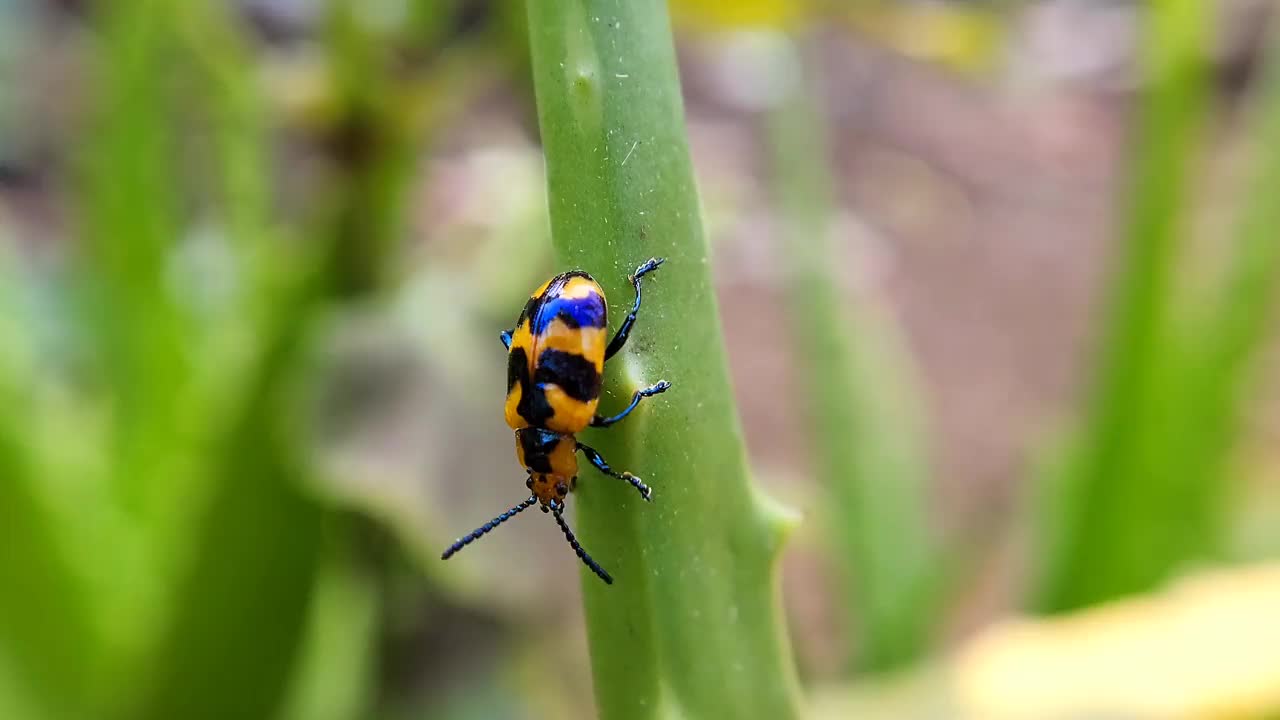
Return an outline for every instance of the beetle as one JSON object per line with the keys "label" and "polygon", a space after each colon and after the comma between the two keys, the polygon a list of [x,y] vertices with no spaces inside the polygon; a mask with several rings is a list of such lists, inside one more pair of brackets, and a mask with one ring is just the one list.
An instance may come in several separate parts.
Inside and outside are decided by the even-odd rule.
{"label": "beetle", "polygon": [[583,563],[607,584],[612,584],[612,577],[584,550],[563,518],[566,496],[576,487],[579,451],[600,472],[628,483],[647,501],[652,501],[652,489],[630,472],[616,472],[595,449],[578,441],[575,435],[588,427],[606,428],[626,418],[644,399],[664,392],[672,386],[666,379],[636,391],[627,407],[613,416],[597,415],[604,363],[624,347],[635,323],[642,299],[641,279],[664,263],[665,258],[650,258],[629,277],[635,293],[632,308],[612,338],[606,345],[607,305],[603,289],[588,273],[578,270],[558,274],[533,292],[513,326],[499,335],[509,354],[505,419],[515,434],[517,459],[525,469],[530,497],[454,542],[441,556],[445,560],[535,503],[552,514],[568,542]]}

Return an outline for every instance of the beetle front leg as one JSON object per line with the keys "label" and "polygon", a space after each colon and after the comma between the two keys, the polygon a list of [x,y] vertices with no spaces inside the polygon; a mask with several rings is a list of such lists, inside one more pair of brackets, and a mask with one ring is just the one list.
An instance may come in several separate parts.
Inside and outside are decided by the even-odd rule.
{"label": "beetle front leg", "polygon": [[633,306],[617,332],[607,347],[605,354],[606,360],[612,357],[625,345],[636,319],[637,314],[641,306],[641,278],[646,274],[656,269],[664,262],[666,258],[651,258],[636,269],[630,280],[634,287],[635,297]]}
{"label": "beetle front leg", "polygon": [[646,501],[652,502],[652,490],[639,478],[628,472],[619,473],[613,470],[596,450],[579,442],[576,448],[582,452],[595,468],[605,474],[627,482],[637,490]]}

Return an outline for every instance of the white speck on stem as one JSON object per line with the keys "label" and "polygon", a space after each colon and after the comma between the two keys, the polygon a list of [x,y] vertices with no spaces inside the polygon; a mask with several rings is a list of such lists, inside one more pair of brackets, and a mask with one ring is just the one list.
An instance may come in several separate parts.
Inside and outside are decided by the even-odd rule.
{"label": "white speck on stem", "polygon": [[632,145],[628,152],[621,163],[621,166],[625,166],[627,161],[638,145],[640,141],[636,140]]}
{"label": "white speck on stem", "polygon": [[625,79],[630,77],[629,74],[623,73],[615,73],[615,78]]}

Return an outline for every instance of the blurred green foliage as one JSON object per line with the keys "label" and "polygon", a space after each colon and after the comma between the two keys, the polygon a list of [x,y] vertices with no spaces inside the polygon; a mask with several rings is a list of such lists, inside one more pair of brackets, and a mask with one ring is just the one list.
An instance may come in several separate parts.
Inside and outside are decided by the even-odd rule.
{"label": "blurred green foliage", "polygon": [[1274,202],[1264,198],[1276,176],[1274,71],[1261,99],[1262,111],[1257,129],[1256,180],[1241,209],[1242,223],[1228,252],[1227,270],[1206,297],[1185,292],[1178,273],[1189,239],[1190,190],[1197,178],[1204,128],[1211,113],[1208,66],[1211,20],[1208,6],[1194,1],[1153,4],[1146,27],[1144,65],[1148,79],[1136,129],[1137,146],[1129,184],[1126,223],[1092,394],[1083,424],[1067,453],[1042,476],[1035,518],[1042,540],[1031,604],[1041,611],[1067,610],[1149,589],[1192,564],[1209,560],[1221,551],[1223,512],[1233,484],[1227,459],[1239,435],[1242,400],[1272,314],[1278,264]]}
{"label": "blurred green foliage", "polygon": [[[589,268],[608,290],[616,319],[631,293],[625,276],[650,255],[671,258],[646,287],[646,304],[629,349],[609,366],[605,407],[619,406],[633,388],[665,377],[676,385],[622,424],[587,441],[655,486],[655,504],[643,507],[626,487],[589,473],[576,497],[581,540],[619,580],[612,589],[587,576],[582,594],[601,718],[796,717],[802,712],[775,584],[782,540],[793,521],[752,484],[730,384],[665,5],[659,1],[319,2],[307,40],[291,47],[305,70],[282,80],[239,5],[209,0],[84,3],[73,45],[82,83],[66,87],[65,127],[41,127],[21,114],[27,93],[17,59],[39,52],[36,4],[0,0],[0,171],[49,158],[55,180],[40,190],[67,207],[63,242],[28,240],[0,209],[0,718],[149,718],[586,717],[575,645],[560,638],[573,599],[552,586],[537,600],[560,613],[548,621],[513,585],[484,582],[484,564],[442,569],[423,548],[448,530],[426,526],[454,511],[456,477],[432,478],[429,520],[334,480],[329,438],[314,427],[331,378],[320,355],[341,329],[374,315],[417,345],[443,379],[436,406],[501,395],[500,350],[491,331],[553,265]],[[1041,540],[1031,556],[1033,609],[1061,612],[1151,588],[1195,563],[1220,560],[1238,446],[1262,348],[1272,338],[1280,227],[1280,53],[1272,52],[1248,131],[1255,165],[1222,270],[1204,293],[1184,289],[1205,130],[1216,120],[1210,69],[1211,8],[1193,0],[1162,0],[1143,14],[1143,79],[1114,273],[1084,411],[1065,448],[1035,480],[1038,502],[1024,518]],[[781,230],[777,249],[794,326],[772,341],[791,344],[809,415],[801,429],[823,496],[824,564],[843,576],[839,615],[859,653],[857,671],[897,669],[929,658],[936,629],[948,622],[957,554],[935,534],[926,509],[934,474],[911,360],[894,327],[867,298],[845,298],[834,272],[845,264],[831,220],[839,201],[821,99],[801,81],[770,108],[758,137]],[[432,267],[403,247],[427,156],[442,129],[473,124],[474,99],[507,89],[531,136],[534,92],[548,171],[551,243],[533,173],[506,165],[482,178],[497,185],[481,210],[498,242],[439,237]],[[786,3],[674,2],[676,27],[718,32],[746,27],[793,31],[821,12],[955,66],[985,67],[1000,46],[1002,5]],[[501,643],[449,636],[451,613],[488,628]],[[449,424],[495,415],[487,408],[432,408]],[[492,668],[470,656],[492,645],[514,657]],[[448,454],[447,439],[422,438],[424,453]],[[397,646],[435,645],[426,661]],[[520,205],[505,216],[495,197]],[[553,585],[537,567],[531,583]]]}
{"label": "blurred green foliage", "polygon": [[[6,588],[0,631],[0,651],[26,693],[27,717],[271,717],[284,705],[307,643],[342,642],[339,666],[316,669],[346,681],[317,687],[324,707],[367,674],[377,604],[359,587],[339,596],[339,611],[325,602],[351,556],[349,536],[361,523],[329,509],[314,487],[296,395],[303,377],[315,319],[333,299],[381,285],[398,230],[407,173],[387,170],[408,165],[425,127],[414,126],[412,142],[382,131],[372,135],[395,145],[336,157],[354,166],[331,194],[341,213],[315,218],[314,240],[288,238],[276,216],[268,123],[238,19],[222,3],[111,3],[93,10],[91,108],[74,154],[79,236],[69,264],[36,281],[13,270],[5,275],[6,359],[0,381],[13,401],[4,408],[4,548],[0,566]],[[79,353],[69,369],[20,355],[40,333],[20,300],[38,281],[74,289],[73,302],[54,307]],[[348,20],[338,2],[333,67],[350,68],[351,46],[373,47],[370,29]],[[340,130],[402,116],[399,111],[365,107],[350,93],[338,97]],[[192,233],[191,204],[203,188],[185,182],[202,168],[213,180],[213,203]],[[344,640],[307,618],[337,612],[344,622],[365,615]],[[188,107],[203,117],[211,143],[190,145]],[[364,700],[352,689],[349,712],[361,711]],[[361,72],[371,79],[384,69],[366,62]]]}

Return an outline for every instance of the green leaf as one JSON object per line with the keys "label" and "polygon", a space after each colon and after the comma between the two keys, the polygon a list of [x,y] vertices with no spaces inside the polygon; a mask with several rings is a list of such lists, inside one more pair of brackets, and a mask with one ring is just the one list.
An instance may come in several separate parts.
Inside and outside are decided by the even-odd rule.
{"label": "green leaf", "polygon": [[[17,301],[18,282],[6,251],[0,262],[0,589],[0,659],[0,672],[7,675],[2,682],[23,693],[18,697],[0,697],[0,710],[12,702],[36,706],[48,718],[75,717],[89,708],[93,677],[101,657],[103,639],[94,624],[87,584],[74,560],[51,506],[44,469],[29,432],[37,404],[32,390],[38,383],[30,341],[31,328],[20,321],[23,313]],[[0,686],[0,696],[8,689]]]}
{"label": "green leaf", "polygon": [[647,400],[620,425],[584,436],[615,467],[642,475],[654,488],[654,503],[646,504],[629,486],[585,468],[578,486],[579,534],[586,547],[617,579],[612,587],[585,573],[583,587],[599,717],[609,720],[629,718],[764,718],[782,720],[796,716],[797,685],[778,605],[776,559],[791,517],[765,502],[751,486],[726,360],[684,127],[680,90],[665,3],[658,0],[531,0],[527,6],[540,129],[546,154],[553,243],[563,266],[588,269],[607,291],[616,322],[633,301],[627,275],[650,256],[665,256],[668,262],[646,280],[645,304],[627,349],[609,364],[601,413],[620,407],[634,390],[664,378],[674,384],[667,393]]}
{"label": "green leaf", "polygon": [[[1209,105],[1206,63],[1210,21],[1209,5],[1193,0],[1167,0],[1149,6],[1144,47],[1145,95],[1139,112],[1122,254],[1114,281],[1087,418],[1074,447],[1054,475],[1046,476],[1038,528],[1042,531],[1039,576],[1031,604],[1041,611],[1066,610],[1152,587],[1188,557],[1185,550],[1170,556],[1165,541],[1169,528],[1180,526],[1197,511],[1175,494],[1170,474],[1182,471],[1163,464],[1162,456],[1170,447],[1172,429],[1188,409],[1176,369],[1180,361],[1172,315],[1176,260],[1185,233],[1182,223],[1201,130]],[[1205,539],[1199,536],[1190,544],[1203,549]]]}
{"label": "green leaf", "polygon": [[96,9],[92,128],[84,134],[80,158],[82,200],[80,262],[84,290],[83,307],[87,327],[92,331],[106,386],[112,388],[112,481],[116,498],[125,510],[151,528],[166,527],[189,489],[180,459],[187,440],[191,364],[184,329],[187,319],[169,286],[170,255],[178,237],[179,185],[172,180],[177,168],[172,116],[174,94],[163,71],[176,57],[170,30],[171,9],[165,1],[110,3]]}
{"label": "green leaf", "polygon": [[[264,149],[266,128],[254,110],[261,106],[246,51],[229,14],[208,0],[190,7],[192,14],[171,13],[167,28],[202,71],[187,77],[205,92],[211,119],[219,182],[228,204],[224,212],[246,275],[240,307],[255,309],[242,318],[246,357],[220,385],[227,397],[203,397],[205,441],[188,449],[196,487],[205,488],[180,527],[183,546],[166,593],[167,611],[153,621],[155,638],[140,664],[139,690],[124,697],[122,715],[133,718],[267,718],[282,710],[297,667],[323,551],[325,522],[330,513],[309,492],[310,470],[303,451],[293,394],[317,310],[329,296],[329,242],[313,243],[290,264],[250,265],[281,241],[269,225],[267,184],[251,178],[270,176]],[[199,372],[221,372],[218,356],[202,356]],[[201,33],[190,27],[198,17]]]}
{"label": "green leaf", "polygon": [[287,706],[281,716],[287,720],[356,720],[371,703],[376,681],[376,638],[380,619],[381,599],[371,573],[361,572],[354,548],[358,518],[340,515],[328,529],[328,546],[325,551],[307,624],[306,637]]}
{"label": "green leaf", "polygon": [[1181,521],[1166,523],[1159,545],[1168,551],[1170,565],[1217,548],[1222,539],[1222,514],[1230,485],[1227,458],[1242,429],[1240,421],[1248,382],[1256,379],[1256,359],[1272,332],[1277,289],[1280,285],[1280,204],[1274,201],[1276,187],[1280,187],[1280,51],[1280,31],[1272,32],[1267,66],[1256,101],[1251,143],[1255,149],[1252,182],[1238,221],[1233,254],[1226,273],[1205,306],[1179,339],[1183,350],[1178,356],[1183,362],[1177,381],[1182,407],[1172,419],[1168,438],[1157,457],[1169,482],[1165,493],[1187,511]]}

